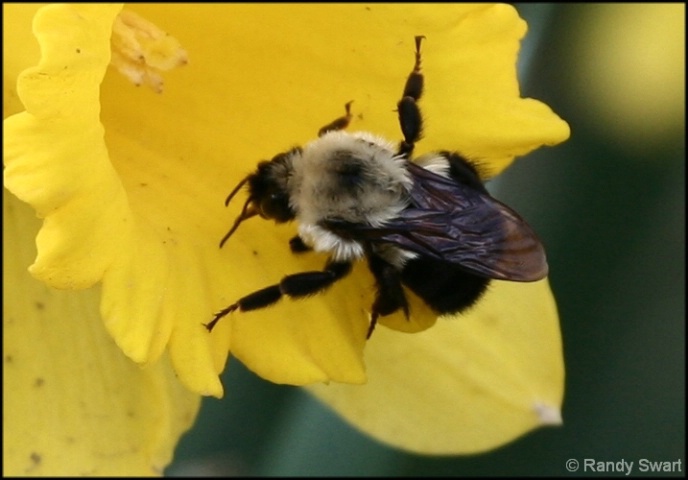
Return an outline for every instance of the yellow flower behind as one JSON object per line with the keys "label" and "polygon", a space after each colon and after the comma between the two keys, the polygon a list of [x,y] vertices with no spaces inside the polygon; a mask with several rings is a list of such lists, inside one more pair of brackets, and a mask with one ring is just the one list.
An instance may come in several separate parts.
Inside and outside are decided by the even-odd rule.
{"label": "yellow flower behind", "polygon": [[31,242],[40,224],[28,207],[4,191],[3,205],[3,474],[10,476],[124,476],[159,475],[170,461],[179,436],[192,425],[200,405],[200,397],[182,387],[166,359],[143,370],[123,356],[102,327],[98,313],[99,289],[76,292],[60,292],[31,279],[25,269],[37,252]]}
{"label": "yellow flower behind", "polygon": [[[196,393],[221,396],[219,377],[230,353],[267,380],[298,385],[331,382],[329,387],[317,387],[317,393],[354,422],[362,411],[361,427],[382,439],[414,450],[455,453],[491,448],[541,423],[556,422],[562,397],[563,373],[556,309],[546,281],[526,285],[496,283],[483,305],[461,318],[440,321],[424,333],[408,335],[379,327],[370,343],[365,341],[373,280],[363,266],[323,295],[301,302],[284,301],[274,308],[227,317],[210,335],[203,326],[216,311],[246,294],[279,280],[284,274],[321,268],[324,260],[316,255],[294,257],[287,248],[294,226],[276,226],[257,220],[247,222],[221,251],[217,245],[238,212],[236,205],[226,210],[222,202],[231,188],[261,160],[315,137],[318,128],[341,114],[345,102],[354,99],[351,130],[369,130],[395,140],[401,137],[393,110],[413,61],[413,36],[425,34],[423,66],[427,90],[420,104],[428,120],[418,153],[438,149],[458,150],[482,163],[492,175],[499,173],[514,157],[567,139],[569,127],[540,102],[520,98],[515,72],[516,53],[526,27],[511,7],[484,5],[185,5],[135,5],[130,8],[176,37],[188,54],[189,65],[166,75],[163,94],[134,86],[110,68],[111,33],[121,5],[52,6],[40,11],[33,24],[43,54],[38,65],[21,74],[16,89],[27,111],[5,119],[5,186],[45,219],[36,240],[39,251],[30,273],[55,288],[79,289],[102,283],[100,310],[107,329],[125,354],[140,364],[154,364],[166,350],[181,382]],[[446,390],[447,375],[470,390],[471,381],[483,385],[470,400],[481,404],[479,417],[494,424],[477,440],[464,430],[431,439],[407,437],[422,420],[430,431],[443,423],[442,411],[460,417],[453,404],[463,390]],[[421,331],[436,323],[429,311],[414,301],[411,325],[398,317],[381,320],[381,324],[399,330]],[[410,400],[417,379],[445,392],[417,405]],[[399,412],[416,411],[398,435],[377,411]],[[408,393],[381,397],[391,382]],[[456,358],[442,339],[456,337]],[[395,371],[387,378],[383,371],[393,359]],[[415,366],[428,365],[429,371],[417,371]],[[155,77],[146,83],[160,89]],[[503,390],[495,385],[506,378]]]}

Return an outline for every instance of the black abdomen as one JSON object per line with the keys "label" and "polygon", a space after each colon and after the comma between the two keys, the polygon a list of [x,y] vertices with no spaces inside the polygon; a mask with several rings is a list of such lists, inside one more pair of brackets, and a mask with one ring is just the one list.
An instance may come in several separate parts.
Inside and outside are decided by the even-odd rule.
{"label": "black abdomen", "polygon": [[418,257],[407,261],[401,274],[403,284],[426,302],[436,313],[441,314],[457,313],[468,308],[477,302],[486,290],[490,279],[484,278],[468,272],[454,264],[427,257]]}

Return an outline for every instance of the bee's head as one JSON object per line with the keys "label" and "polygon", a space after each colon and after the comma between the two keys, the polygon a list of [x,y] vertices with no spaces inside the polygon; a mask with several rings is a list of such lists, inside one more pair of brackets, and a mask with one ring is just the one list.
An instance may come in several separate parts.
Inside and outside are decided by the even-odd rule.
{"label": "bee's head", "polygon": [[266,219],[271,219],[278,223],[282,223],[295,219],[295,213],[290,204],[288,185],[288,180],[291,175],[294,156],[300,154],[301,150],[297,147],[287,152],[278,154],[269,161],[263,161],[259,163],[255,172],[250,174],[241,181],[228,196],[225,202],[226,207],[235,195],[247,183],[249,195],[242,209],[233,226],[220,243],[221,247],[236,230],[243,221],[256,215]]}

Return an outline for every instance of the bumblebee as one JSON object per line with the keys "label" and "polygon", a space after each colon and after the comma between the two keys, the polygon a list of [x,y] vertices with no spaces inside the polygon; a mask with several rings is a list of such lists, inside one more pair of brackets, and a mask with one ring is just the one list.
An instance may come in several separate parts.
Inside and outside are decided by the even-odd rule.
{"label": "bumblebee", "polygon": [[225,206],[246,186],[248,195],[240,214],[220,243],[221,248],[244,220],[257,216],[279,223],[294,221],[298,222],[298,233],[289,243],[293,253],[311,250],[327,254],[329,258],[322,270],[290,274],[277,283],[247,295],[220,311],[205,326],[210,331],[219,320],[232,312],[260,309],[278,302],[284,295],[298,299],[322,292],[351,272],[353,262],[365,259],[376,282],[376,295],[372,306],[368,338],[372,334],[378,318],[401,310],[408,317],[410,313],[404,286],[413,292],[439,315],[462,312],[479,301],[492,279],[526,282],[542,279],[549,273],[544,248],[531,227],[513,210],[491,196],[480,179],[476,166],[457,152],[439,151],[413,158],[414,145],[421,137],[423,122],[418,103],[423,93],[424,77],[421,71],[421,44],[424,37],[415,38],[415,64],[406,81],[397,109],[403,139],[397,145],[369,132],[349,133],[345,131],[351,120],[351,101],[345,105],[345,115],[321,128],[317,138],[304,146],[293,148],[257,165],[257,169],[242,180],[226,198]]}

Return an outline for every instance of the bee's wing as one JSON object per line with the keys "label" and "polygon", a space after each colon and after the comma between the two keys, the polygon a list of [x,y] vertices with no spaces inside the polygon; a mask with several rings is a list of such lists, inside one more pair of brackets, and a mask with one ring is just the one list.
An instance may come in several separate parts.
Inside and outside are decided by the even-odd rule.
{"label": "bee's wing", "polygon": [[533,231],[515,212],[496,200],[487,197],[484,201],[464,209],[447,211],[437,211],[408,208],[399,217],[383,227],[372,241],[376,241],[395,244],[401,248],[423,255],[458,264],[475,273],[490,278],[517,281],[534,281],[546,277],[548,270],[544,249]]}
{"label": "bee's wing", "polygon": [[516,281],[534,281],[544,278],[549,272],[542,244],[528,224],[513,210],[485,193],[433,173],[414,164],[409,164],[409,171],[413,179],[413,186],[410,192],[411,205],[382,227],[373,227],[362,225],[343,225],[336,222],[328,226],[340,231],[347,230],[349,235],[375,243],[390,243],[409,251],[460,265],[477,274],[489,278]]}

